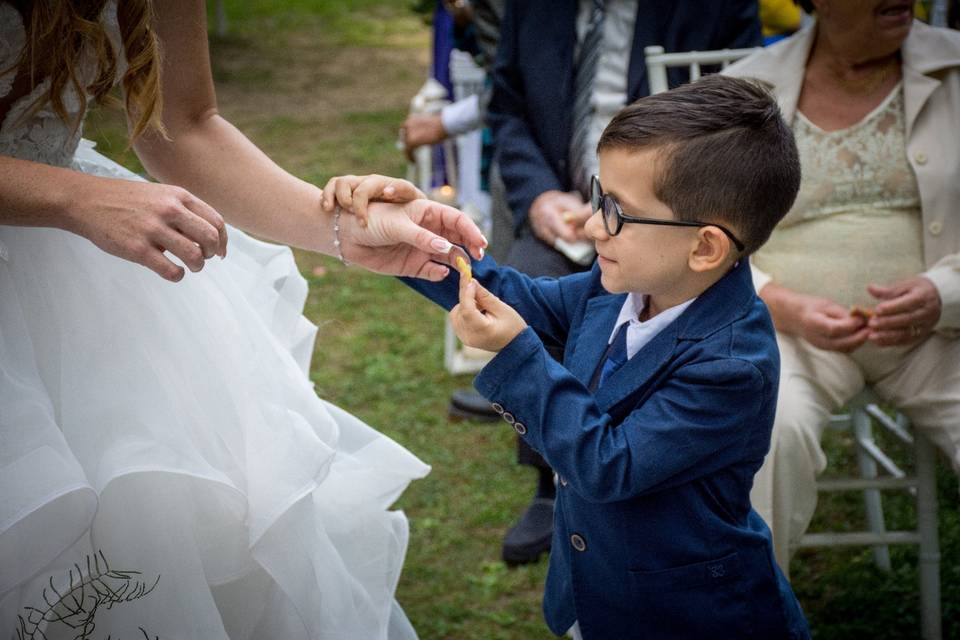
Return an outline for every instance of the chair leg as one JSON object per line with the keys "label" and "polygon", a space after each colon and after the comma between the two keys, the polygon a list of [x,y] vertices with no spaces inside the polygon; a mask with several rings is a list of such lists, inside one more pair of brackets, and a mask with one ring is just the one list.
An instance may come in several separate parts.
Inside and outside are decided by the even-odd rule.
{"label": "chair leg", "polygon": [[922,639],[927,640],[941,640],[941,631],[940,556],[938,530],[938,511],[935,466],[935,452],[932,444],[920,432],[915,432],[915,450],[918,485],[917,496],[917,510],[919,542],[919,569]]}
{"label": "chair leg", "polygon": [[[854,433],[857,444],[856,450],[861,477],[865,479],[876,479],[878,475],[877,462],[860,446],[860,442],[873,442],[871,417],[862,409],[856,409],[852,415]],[[886,531],[882,508],[881,494],[878,489],[867,489],[863,490],[869,528],[873,534],[884,534]],[[876,566],[883,571],[891,571],[891,566],[888,546],[884,544],[879,544],[873,546],[873,553]]]}

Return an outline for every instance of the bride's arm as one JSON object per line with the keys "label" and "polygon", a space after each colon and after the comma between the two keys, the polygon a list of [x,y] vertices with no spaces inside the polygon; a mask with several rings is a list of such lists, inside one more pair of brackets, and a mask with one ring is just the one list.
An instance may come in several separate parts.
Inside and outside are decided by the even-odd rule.
{"label": "bride's arm", "polygon": [[161,181],[182,186],[210,204],[233,225],[270,240],[328,254],[334,254],[332,218],[321,206],[322,190],[284,171],[219,114],[212,80],[203,0],[168,0],[156,4],[156,29],[163,51],[162,81],[163,119],[170,140],[164,140],[155,135],[147,135],[134,145],[138,155],[152,176]]}

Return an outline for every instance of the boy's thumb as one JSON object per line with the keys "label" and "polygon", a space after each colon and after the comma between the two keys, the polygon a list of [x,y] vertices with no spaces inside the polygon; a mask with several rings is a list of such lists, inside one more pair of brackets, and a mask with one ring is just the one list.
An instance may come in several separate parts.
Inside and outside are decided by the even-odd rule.
{"label": "boy's thumb", "polygon": [[489,311],[495,311],[504,304],[500,299],[490,292],[477,282],[475,280],[476,301],[477,307],[482,310]]}

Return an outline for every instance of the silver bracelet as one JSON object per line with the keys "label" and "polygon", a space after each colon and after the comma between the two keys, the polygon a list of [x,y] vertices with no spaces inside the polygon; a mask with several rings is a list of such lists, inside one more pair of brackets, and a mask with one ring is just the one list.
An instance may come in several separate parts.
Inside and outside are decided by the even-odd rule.
{"label": "silver bracelet", "polygon": [[334,244],[336,251],[337,257],[344,266],[349,266],[350,263],[344,258],[342,251],[339,231],[340,233],[340,218],[342,211],[339,205],[337,205],[334,214],[334,224],[333,228],[334,232]]}

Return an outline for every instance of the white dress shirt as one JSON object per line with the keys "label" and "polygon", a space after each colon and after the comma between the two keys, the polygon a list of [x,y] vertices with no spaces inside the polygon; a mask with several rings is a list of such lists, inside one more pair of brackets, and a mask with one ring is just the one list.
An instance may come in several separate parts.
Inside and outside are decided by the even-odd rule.
{"label": "white dress shirt", "polygon": [[[587,139],[585,166],[591,174],[598,174],[598,161],[595,150],[602,132],[613,117],[627,103],[628,75],[638,8],[638,0],[606,0],[602,43],[592,90],[591,105],[593,109],[593,118]],[[593,5],[592,0],[580,0],[577,21],[577,51],[585,35]]]}
{"label": "white dress shirt", "polygon": [[646,306],[647,296],[643,294],[630,293],[625,300],[607,344],[612,343],[620,326],[628,322],[626,342],[627,356],[629,360],[668,325],[681,315],[696,299],[696,297],[662,311],[658,314],[646,321],[640,321],[639,317]]}

